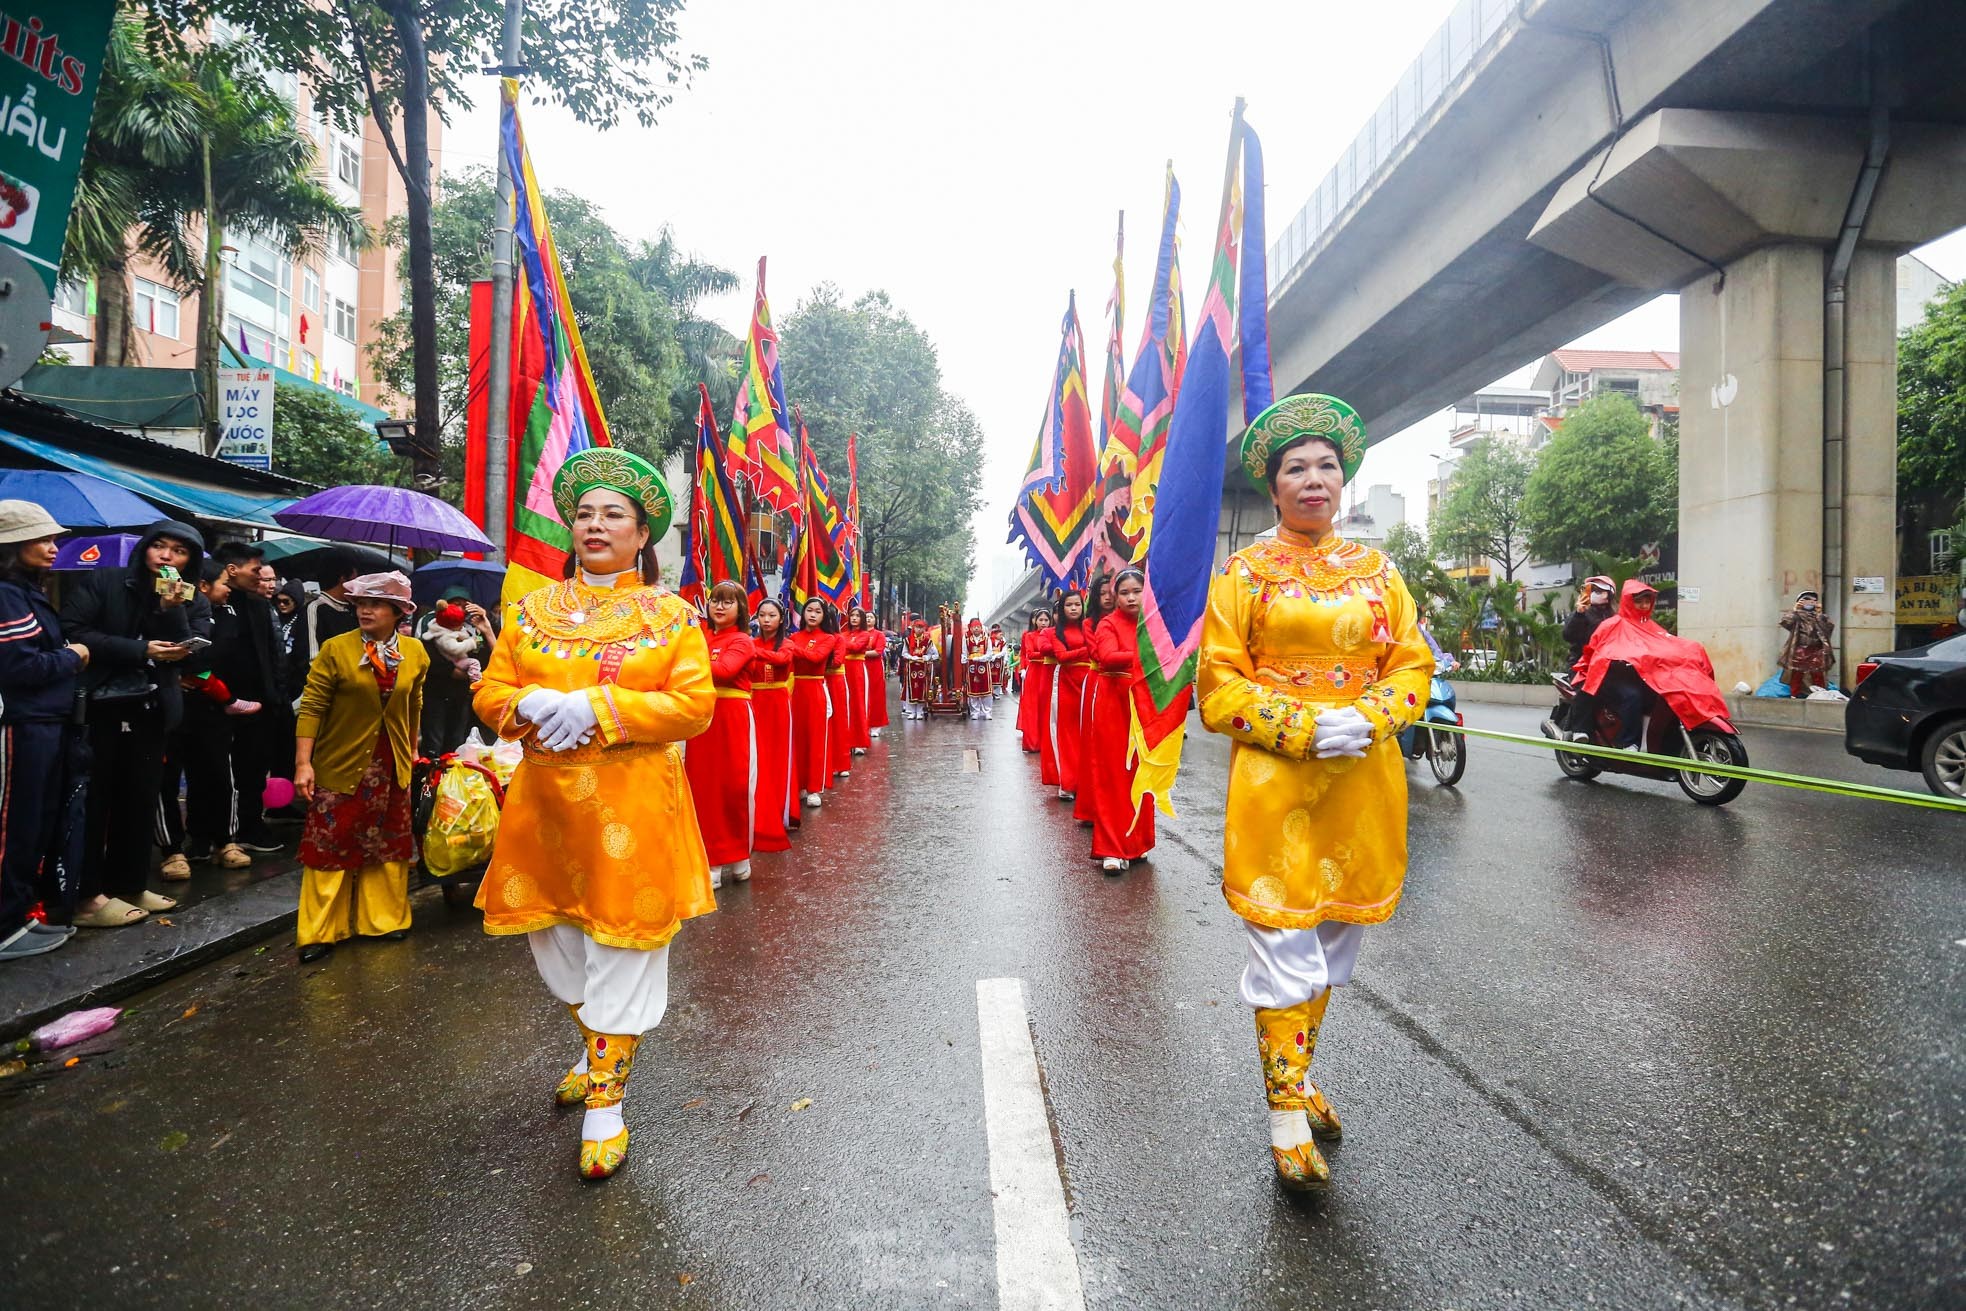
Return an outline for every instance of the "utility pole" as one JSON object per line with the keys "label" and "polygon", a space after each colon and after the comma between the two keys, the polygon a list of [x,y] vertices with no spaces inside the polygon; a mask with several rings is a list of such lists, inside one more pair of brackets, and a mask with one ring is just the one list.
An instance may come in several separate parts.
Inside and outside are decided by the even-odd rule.
{"label": "utility pole", "polygon": [[[503,108],[496,151],[496,208],[492,242],[492,313],[488,367],[485,526],[498,560],[508,559],[510,414],[513,319],[513,237],[514,183],[503,141]],[[525,71],[520,64],[524,0],[505,0],[501,67],[485,70],[501,77],[517,78]]]}

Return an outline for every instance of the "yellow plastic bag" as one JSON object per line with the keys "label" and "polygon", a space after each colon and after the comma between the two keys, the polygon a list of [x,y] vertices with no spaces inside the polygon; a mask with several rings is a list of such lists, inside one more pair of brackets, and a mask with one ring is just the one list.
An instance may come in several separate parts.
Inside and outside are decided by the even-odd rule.
{"label": "yellow plastic bag", "polygon": [[475,769],[455,765],[446,770],[439,782],[436,799],[423,841],[423,859],[426,870],[432,877],[448,877],[487,862],[497,834],[500,816],[499,807],[490,782]]}

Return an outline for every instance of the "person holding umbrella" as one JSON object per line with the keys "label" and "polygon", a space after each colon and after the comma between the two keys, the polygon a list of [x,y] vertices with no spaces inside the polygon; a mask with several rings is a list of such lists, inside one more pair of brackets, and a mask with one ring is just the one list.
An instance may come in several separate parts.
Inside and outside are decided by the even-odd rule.
{"label": "person holding umbrella", "polygon": [[573,541],[563,581],[537,589],[512,605],[473,700],[477,716],[507,740],[522,741],[525,752],[506,794],[498,837],[476,899],[490,935],[526,935],[543,982],[570,1011],[584,1039],[584,1052],[554,1090],[559,1105],[584,1104],[578,1172],[589,1180],[610,1177],[626,1160],[625,1091],[638,1042],[667,1011],[669,946],[684,921],[715,910],[708,860],[685,775],[682,743],[708,729],[716,702],[709,648],[693,607],[663,587],[651,543],[668,529],[674,501],[655,466],[625,450],[595,446],[567,458],[553,481],[554,504]]}
{"label": "person holding umbrella", "polygon": [[398,634],[399,619],[414,610],[409,581],[398,571],[357,577],[346,585],[359,628],[327,640],[311,666],[295,724],[294,785],[309,806],[299,850],[303,871],[297,927],[298,954],[304,963],[320,958],[352,932],[365,936],[401,940],[409,930],[408,871],[415,854],[409,791],[429,659],[422,642]]}
{"label": "person holding umbrella", "polygon": [[60,827],[65,774],[75,772],[72,718],[79,678],[91,657],[86,645],[64,641],[59,620],[42,587],[56,554],[55,536],[65,530],[39,506],[21,500],[0,500],[0,700],[0,812],[7,820],[0,828],[0,962],[42,954],[62,947],[74,929],[47,925],[30,917],[32,907],[50,896],[44,877],[52,868]]}

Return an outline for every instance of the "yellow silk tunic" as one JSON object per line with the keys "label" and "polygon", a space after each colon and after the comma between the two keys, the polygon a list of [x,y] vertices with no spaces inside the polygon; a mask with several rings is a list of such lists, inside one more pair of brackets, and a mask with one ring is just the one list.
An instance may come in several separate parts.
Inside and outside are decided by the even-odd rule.
{"label": "yellow silk tunic", "polygon": [[[1390,917],[1399,901],[1407,859],[1407,797],[1404,760],[1394,739],[1424,711],[1434,660],[1417,626],[1415,605],[1392,563],[1380,552],[1328,535],[1313,545],[1266,539],[1232,555],[1211,586],[1196,674],[1200,713],[1207,729],[1234,737],[1226,812],[1223,890],[1230,907],[1247,920],[1271,928],[1311,928],[1326,920],[1372,925]],[[1373,744],[1364,758],[1315,759],[1311,732],[1319,710],[1355,706],[1373,724]]]}
{"label": "yellow silk tunic", "polygon": [[[526,753],[506,794],[498,837],[476,900],[490,934],[517,934],[568,923],[607,946],[653,949],[670,942],[683,920],[715,910],[706,857],[684,768],[683,742],[708,728],[715,701],[708,649],[694,610],[674,594],[624,576],[613,589],[596,589],[575,578],[538,589],[507,608],[503,630],[474,695],[474,710],[505,739],[522,739]],[[594,738],[585,746],[554,753],[534,745],[535,727],[517,719],[517,704],[537,688],[587,693],[598,723]]]}

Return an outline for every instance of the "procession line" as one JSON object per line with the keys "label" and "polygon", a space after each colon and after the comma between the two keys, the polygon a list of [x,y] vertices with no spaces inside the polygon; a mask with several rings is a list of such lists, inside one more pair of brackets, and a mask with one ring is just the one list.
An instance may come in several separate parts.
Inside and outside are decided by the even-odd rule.
{"label": "procession line", "polygon": [[1966,814],[1966,802],[1934,795],[1705,761],[1554,740],[1468,726],[1421,722],[1415,728],[1453,733],[1564,753],[1656,766],[1676,772],[1697,773],[1705,776],[1743,780],[1828,794]]}
{"label": "procession line", "polygon": [[1003,1311],[1083,1311],[1084,1300],[1060,1174],[1019,978],[978,980],[977,1001],[990,1183],[994,1213],[999,1304]]}

